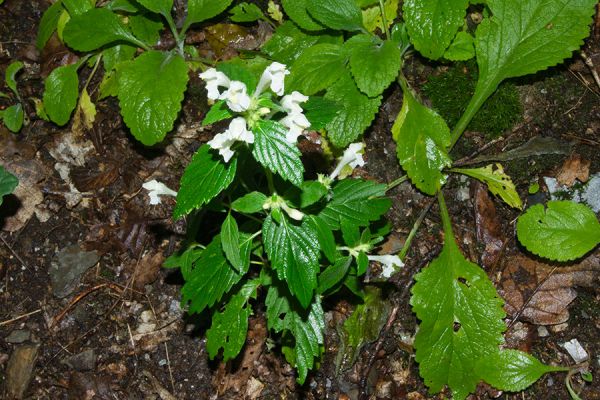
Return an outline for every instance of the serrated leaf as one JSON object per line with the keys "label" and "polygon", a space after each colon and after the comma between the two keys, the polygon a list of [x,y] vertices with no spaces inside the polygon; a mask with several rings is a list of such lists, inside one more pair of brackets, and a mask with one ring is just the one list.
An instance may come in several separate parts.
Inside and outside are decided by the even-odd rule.
{"label": "serrated leaf", "polygon": [[568,370],[568,368],[554,367],[543,364],[534,357],[527,353],[517,350],[507,349],[509,350],[500,350],[491,353],[478,360],[476,368],[480,376],[483,380],[497,389],[504,391],[519,392],[525,389],[537,381],[544,373]]}
{"label": "serrated leaf", "polygon": [[212,18],[220,14],[226,10],[232,2],[232,0],[188,0],[188,10],[184,26],[184,30],[192,24]]}
{"label": "serrated leaf", "polygon": [[3,110],[1,117],[5,125],[10,131],[14,132],[18,132],[22,127],[24,119],[24,112],[21,103],[18,103]]}
{"label": "serrated leaf", "polygon": [[78,64],[59,67],[53,70],[50,75],[46,78],[43,99],[44,107],[50,119],[56,124],[61,126],[66,124],[69,120],[72,112],[77,104],[79,79],[77,73]]}
{"label": "serrated leaf", "polygon": [[353,142],[370,126],[378,111],[382,98],[381,96],[370,98],[359,91],[349,72],[345,71],[342,77],[338,76],[336,81],[327,91],[325,99],[331,100],[337,102],[340,108],[339,113],[326,125],[328,137],[336,147],[343,148]]}
{"label": "serrated leaf", "polygon": [[119,82],[119,91],[118,96],[124,121],[135,137],[145,145],[152,145],[162,140],[168,132],[172,130],[174,122],[178,115],[187,85],[188,79],[187,67],[184,59],[180,55],[153,50],[145,52],[134,60],[126,63],[119,70],[118,76]]}
{"label": "serrated leaf", "polygon": [[142,41],[151,46],[156,44],[160,38],[160,32],[164,26],[159,16],[155,14],[146,13],[144,14],[139,14],[128,16],[129,26],[133,34]]}
{"label": "serrated leaf", "polygon": [[502,308],[503,303],[485,272],[477,265],[465,259],[455,242],[449,222],[444,219],[445,243],[439,256],[428,266],[415,276],[415,284],[412,290],[411,306],[421,322],[414,343],[420,374],[432,393],[438,393],[446,384],[451,388],[454,399],[464,400],[476,387],[480,379],[480,374],[476,367],[477,360],[497,350],[503,339],[505,313]]}
{"label": "serrated leaf", "polygon": [[[399,2],[396,0],[386,0],[384,3],[384,8],[386,17],[387,27],[384,27],[381,9],[377,1],[372,2],[373,7],[362,10],[362,14],[363,24],[367,31],[374,32],[379,28],[383,33],[387,28],[388,30],[398,15]],[[357,3],[362,8],[363,6]]]}
{"label": "serrated leaf", "polygon": [[242,197],[237,199],[233,201],[231,205],[232,209],[238,212],[250,214],[262,211],[264,203],[267,201],[267,196],[262,193],[254,191],[247,194]]}
{"label": "serrated leaf", "polygon": [[171,14],[171,10],[173,7],[173,0],[135,0],[141,5],[148,10],[161,15],[166,16]]}
{"label": "serrated leaf", "polygon": [[326,1],[316,0],[307,0],[306,4],[309,14],[319,22],[328,27],[336,30],[357,31],[364,30],[362,22],[362,12],[354,0],[330,0]]}
{"label": "serrated leaf", "polygon": [[309,96],[328,88],[338,80],[341,74],[345,72],[346,56],[342,46],[336,44],[322,43],[308,48],[300,55],[291,68],[291,73],[287,81],[288,85],[293,90],[297,90],[306,95]]}
{"label": "serrated leaf", "polygon": [[448,60],[455,61],[465,61],[475,57],[474,38],[470,33],[463,31],[459,31],[456,36],[444,54],[444,58]]}
{"label": "serrated leaf", "polygon": [[463,25],[469,0],[406,0],[403,4],[403,18],[406,24],[410,38],[415,48],[422,54],[431,59],[436,60],[442,56],[454,38],[459,28]]}
{"label": "serrated leaf", "polygon": [[98,100],[101,100],[107,97],[111,96],[116,97],[118,94],[118,88],[119,90],[117,72],[113,71],[114,72],[105,73],[102,80],[100,84],[99,91]]}
{"label": "serrated leaf", "polygon": [[281,0],[281,3],[286,14],[290,18],[299,26],[303,29],[310,31],[317,31],[325,29],[325,27],[317,22],[313,17],[309,15],[307,8],[308,0]]}
{"label": "serrated leaf", "polygon": [[233,158],[228,164],[224,164],[219,156],[213,153],[207,144],[200,147],[190,163],[186,168],[182,177],[179,191],[177,195],[177,204],[174,211],[174,218],[177,219],[206,204],[230,185],[235,175],[237,167],[237,158]]}
{"label": "serrated leaf", "polygon": [[203,126],[214,124],[213,123],[221,121],[225,119],[232,118],[234,115],[231,110],[227,106],[225,100],[219,100],[210,108],[202,122]]}
{"label": "serrated leaf", "polygon": [[4,196],[12,193],[17,186],[19,182],[17,178],[1,166],[0,167],[0,207],[2,204]]}
{"label": "serrated leaf", "polygon": [[307,217],[312,221],[322,251],[327,259],[331,262],[335,262],[338,255],[336,245],[335,238],[331,229],[330,228],[321,217],[313,215]]}
{"label": "serrated leaf", "polygon": [[116,68],[119,63],[133,59],[136,52],[136,47],[126,44],[118,44],[105,49],[102,53],[103,56],[102,61],[106,72],[109,72]]}
{"label": "serrated leaf", "polygon": [[[288,298],[284,296],[290,294],[286,291],[275,284],[269,287],[265,301],[267,321],[267,326],[269,330],[272,330],[276,333],[282,332],[286,328],[283,317],[290,311],[290,306]],[[284,295],[280,295],[281,291]]]}
{"label": "serrated leaf", "polygon": [[[181,290],[182,294],[182,304],[189,304],[188,313],[200,313],[207,307],[211,307],[240,280],[242,276],[228,263],[222,249],[221,239],[218,234],[195,261],[192,268],[187,274],[186,281]],[[251,242],[247,241],[242,244],[242,252],[249,254]]]}
{"label": "serrated leaf", "polygon": [[569,201],[549,201],[546,208],[540,204],[530,207],[524,214],[519,217],[517,224],[517,233],[519,241],[531,252],[541,257],[557,261],[569,261],[582,257],[600,243],[600,225],[593,211],[584,205]]}
{"label": "serrated leaf", "polygon": [[245,343],[248,327],[248,319],[251,314],[251,307],[246,305],[247,301],[243,296],[237,295],[232,297],[225,307],[224,311],[214,313],[212,319],[212,324],[206,333],[207,342],[206,347],[209,357],[213,359],[223,347],[223,362],[235,358],[239,353]]}
{"label": "serrated leaf", "polygon": [[84,13],[72,17],[66,25],[63,32],[63,39],[68,46],[79,51],[91,51],[113,42],[120,41],[126,41],[135,44],[140,43],[122,22],[118,15],[104,8],[94,8]]}
{"label": "serrated leaf", "polygon": [[320,274],[318,278],[318,282],[319,282],[317,291],[320,295],[330,291],[332,288],[336,287],[341,284],[346,276],[349,270],[349,268],[352,262],[352,256],[345,256],[335,261],[334,264],[328,267]]}
{"label": "serrated leaf", "polygon": [[8,87],[18,96],[16,77],[17,73],[23,68],[24,64],[20,61],[15,61],[10,64],[7,68],[5,72],[5,82]]}
{"label": "serrated leaf", "polygon": [[327,124],[332,121],[339,111],[339,105],[335,102],[331,100],[316,96],[311,96],[307,102],[302,105],[303,110],[305,115],[311,124],[310,128],[317,131],[326,127]]}
{"label": "serrated leaf", "polygon": [[254,4],[243,2],[240,3],[230,10],[230,19],[234,22],[251,22],[266,18],[264,14],[260,8]]}
{"label": "serrated leaf", "polygon": [[283,179],[288,181],[297,186],[301,186],[303,179],[304,167],[300,158],[301,154],[296,145],[287,141],[285,137],[287,130],[284,126],[277,122],[269,120],[258,121],[253,131],[255,138],[252,153],[255,159],[261,164],[273,172],[279,174]]}
{"label": "serrated leaf", "polygon": [[506,203],[510,206],[515,208],[522,209],[522,202],[510,177],[505,173],[501,164],[489,165],[485,167],[468,169],[458,168],[453,168],[452,171],[467,175],[486,183],[489,189],[494,195],[498,196]]}
{"label": "serrated leaf", "polygon": [[294,224],[285,217],[281,218],[281,222],[277,223],[270,216],[265,219],[263,226],[263,244],[272,266],[277,272],[279,279],[286,282],[290,291],[305,309],[311,304],[314,290],[317,286],[317,274],[319,270],[319,259],[320,247],[314,227],[309,222],[305,221],[298,225]]}
{"label": "serrated leaf", "polygon": [[402,108],[392,128],[392,135],[397,144],[397,156],[403,169],[406,171],[412,182],[418,189],[427,194],[434,195],[446,180],[446,176],[441,172],[445,168],[451,166],[452,162],[447,152],[451,139],[450,131],[443,118],[434,111],[419,103],[409,88],[405,88]]}
{"label": "serrated leaf", "polygon": [[370,97],[376,96],[382,93],[396,78],[401,66],[401,53],[396,44],[388,40],[384,41],[373,35],[362,34],[353,36],[345,43],[350,55],[350,66],[355,81],[359,89]]}
{"label": "serrated leaf", "polygon": [[61,1],[57,1],[50,6],[43,14],[39,24],[36,42],[36,47],[40,50],[43,48],[54,32],[57,27],[59,18],[63,11]]}
{"label": "serrated leaf", "polygon": [[228,214],[221,227],[221,237],[222,247],[227,259],[238,272],[246,273],[244,263],[241,257],[240,248],[240,237],[238,225],[234,217],[230,214]]}
{"label": "serrated leaf", "polygon": [[391,206],[391,200],[384,198],[386,186],[373,181],[357,179],[345,179],[335,184],[332,191],[332,199],[323,210],[319,213],[319,217],[332,229],[336,230],[340,228],[340,220],[344,219],[359,226],[368,226],[369,222],[378,220]]}

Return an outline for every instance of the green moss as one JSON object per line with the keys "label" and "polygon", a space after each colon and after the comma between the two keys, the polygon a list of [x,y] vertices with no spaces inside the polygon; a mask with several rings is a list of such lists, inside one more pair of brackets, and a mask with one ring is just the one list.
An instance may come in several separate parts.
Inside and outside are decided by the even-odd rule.
{"label": "green moss", "polygon": [[[425,95],[431,100],[433,108],[445,119],[451,128],[457,123],[465,110],[474,92],[478,77],[477,70],[473,62],[455,64],[447,71],[438,76],[431,77],[423,88]],[[509,82],[503,82],[494,95],[489,98],[468,126],[467,130],[475,131],[483,133],[490,138],[494,138],[498,136],[504,131],[513,127],[521,118],[523,110],[516,86]]]}

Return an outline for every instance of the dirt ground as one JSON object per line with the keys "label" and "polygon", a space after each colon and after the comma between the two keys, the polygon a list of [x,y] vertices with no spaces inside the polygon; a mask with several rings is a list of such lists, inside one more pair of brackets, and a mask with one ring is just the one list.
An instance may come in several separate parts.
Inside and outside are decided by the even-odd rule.
{"label": "dirt ground", "polygon": [[[65,399],[443,399],[451,395],[447,392],[430,397],[419,375],[412,348],[417,321],[408,304],[413,275],[438,255],[441,245],[441,225],[436,204],[427,214],[401,271],[386,284],[372,283],[381,290],[382,315],[376,326],[378,334],[351,357],[340,327],[356,306],[343,298],[328,298],[325,303],[327,328],[325,352],[319,367],[301,388],[295,382],[295,375],[267,331],[263,308],[257,307],[251,318],[247,343],[239,358],[229,363],[208,360],[203,334],[210,321],[204,316],[189,316],[179,307],[181,275],[161,268],[162,261],[176,250],[185,236],[185,222],[171,219],[174,199],[152,207],[141,183],[154,178],[177,190],[183,169],[196,149],[220,130],[199,127],[207,107],[200,79],[192,78],[178,126],[161,145],[148,149],[137,143],[124,126],[114,99],[97,102],[98,114],[93,130],[74,130],[71,123],[61,129],[36,117],[33,99],[42,97],[44,77],[54,68],[77,57],[54,38],[42,53],[34,49],[37,26],[48,0],[7,0],[0,8],[0,73],[16,58],[26,64],[18,80],[30,123],[17,135],[0,126],[0,163],[18,176],[22,182],[16,194],[5,199],[0,222],[0,398]],[[503,205],[480,186],[451,175],[445,192],[458,239],[467,257],[483,266],[506,301],[507,346],[529,351],[548,364],[575,365],[562,344],[576,338],[589,355],[582,366],[593,373],[595,381],[586,385],[577,374],[572,383],[583,399],[600,399],[600,252],[598,248],[576,264],[549,265],[527,254],[515,241],[515,222],[518,212]],[[530,204],[548,200],[552,177],[576,189],[600,173],[600,89],[581,57],[576,56],[565,65],[516,82],[524,112],[515,126],[494,139],[469,130],[453,156],[461,165],[486,165],[500,155],[522,198]],[[365,138],[367,165],[360,174],[387,183],[402,175],[389,131],[403,101],[399,87],[388,89],[380,112]],[[432,201],[421,195],[407,182],[390,192],[394,204],[388,216],[394,227],[387,249],[399,251],[416,219]],[[506,394],[481,385],[471,399],[569,399],[562,374],[546,375],[524,393]],[[416,88],[447,69],[411,54],[404,65],[407,78]],[[598,23],[585,46],[586,53],[600,72],[600,31]],[[258,46],[268,35],[264,28],[246,27],[243,33],[249,46]],[[219,47],[208,39],[197,42],[199,48],[235,54],[235,49]],[[101,78],[95,76],[90,85],[93,99]],[[543,186],[538,194],[527,194],[532,183]],[[209,29],[193,32],[199,38],[211,38]]]}

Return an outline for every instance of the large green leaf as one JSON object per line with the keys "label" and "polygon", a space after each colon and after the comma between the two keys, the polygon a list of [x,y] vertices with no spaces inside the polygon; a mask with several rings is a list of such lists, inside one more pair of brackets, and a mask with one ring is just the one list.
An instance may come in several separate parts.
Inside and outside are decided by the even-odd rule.
{"label": "large green leaf", "polygon": [[65,125],[69,120],[72,112],[77,104],[79,79],[77,74],[78,64],[59,67],[53,70],[50,75],[46,78],[43,99],[44,107],[49,118],[55,123],[59,125]]}
{"label": "large green leaf", "polygon": [[357,31],[364,30],[362,22],[362,12],[354,0],[329,0],[325,1],[319,0],[307,0],[307,7],[309,14],[322,24],[332,29],[338,30]]}
{"label": "large green leaf", "polygon": [[317,235],[312,224],[306,221],[296,225],[283,216],[280,223],[275,222],[270,216],[265,219],[263,226],[263,243],[267,254],[280,280],[284,280],[288,285],[290,291],[305,309],[311,304],[314,290],[317,286],[317,274],[319,270],[319,258],[320,250]]}
{"label": "large green leaf", "polygon": [[212,152],[209,146],[205,144],[197,152],[190,163],[186,168],[182,177],[179,191],[177,195],[177,204],[174,211],[174,218],[177,219],[206,204],[231,184],[235,176],[237,165],[237,158],[233,158],[228,164],[224,164],[219,156]]}
{"label": "large green leaf", "polygon": [[324,98],[338,103],[339,107],[339,111],[336,115],[327,125],[328,137],[335,146],[342,148],[356,140],[371,124],[379,108],[382,98],[381,96],[371,98],[360,92],[348,71],[344,71],[342,76],[337,75],[337,81],[328,90]]}
{"label": "large green leaf", "polygon": [[139,39],[150,46],[154,45],[160,40],[160,32],[164,26],[160,17],[155,14],[149,13],[145,13],[128,16],[128,24],[133,34]]}
{"label": "large green leaf", "polygon": [[345,73],[345,66],[347,59],[346,54],[342,46],[336,44],[322,43],[310,47],[303,52],[294,63],[291,69],[291,73],[287,81],[289,86],[293,90],[297,90],[308,96],[315,94],[329,87],[338,80],[341,74]]}
{"label": "large green leaf", "polygon": [[11,106],[2,111],[0,115],[4,123],[9,130],[13,132],[19,132],[23,124],[24,118],[24,112],[21,103],[16,104]]}
{"label": "large green leaf", "polygon": [[320,24],[313,18],[309,15],[307,8],[308,0],[281,0],[282,5],[285,12],[297,25],[306,30],[310,31],[314,31],[323,30],[325,27]]}
{"label": "large green leaf", "polygon": [[184,27],[188,27],[192,24],[206,20],[214,17],[226,10],[232,2],[232,0],[188,0],[188,9]]}
{"label": "large green leaf", "polygon": [[510,206],[515,208],[522,209],[522,202],[511,179],[505,172],[501,164],[492,165],[491,164],[485,167],[468,169],[462,168],[453,168],[452,171],[467,175],[486,183],[489,189],[494,195],[498,196],[506,203]]}
{"label": "large green leaf", "polygon": [[253,131],[255,136],[255,140],[252,152],[254,158],[264,166],[273,172],[278,174],[284,179],[297,186],[301,186],[303,179],[304,167],[300,158],[301,154],[296,145],[287,141],[286,136],[287,129],[279,123],[271,120],[258,121]]}
{"label": "large green leaf", "polygon": [[120,41],[126,41],[137,45],[139,42],[121,21],[120,17],[116,14],[104,8],[93,8],[83,14],[71,17],[63,32],[63,37],[66,44],[73,49],[80,51],[91,51],[113,42]]}
{"label": "large green leaf", "polygon": [[118,64],[125,61],[130,61],[134,56],[136,52],[136,47],[126,44],[120,44],[118,45],[112,46],[106,49],[102,53],[103,57],[102,60],[104,67],[105,71],[108,73],[117,68]]}
{"label": "large green leaf", "polygon": [[417,50],[426,57],[436,60],[442,56],[454,38],[459,28],[463,25],[467,7],[470,2],[467,0],[406,0],[403,4],[403,18],[406,24],[411,41]]}
{"label": "large green leaf", "polygon": [[118,96],[124,121],[137,139],[146,145],[152,145],[162,140],[168,132],[172,130],[174,122],[178,115],[187,85],[188,79],[187,67],[185,61],[180,55],[158,51],[147,51],[132,61],[123,64],[118,73],[119,87]]}
{"label": "large green leaf", "polygon": [[452,162],[446,151],[451,139],[449,129],[442,117],[432,110],[419,103],[410,89],[405,87],[403,105],[401,110],[392,128],[392,135],[397,144],[397,155],[401,165],[417,188],[426,194],[434,195],[446,180],[446,176],[441,171],[446,167],[451,166]]}
{"label": "large green leaf", "polygon": [[150,11],[164,16],[171,15],[171,10],[173,7],[173,0],[136,0],[137,2]]}
{"label": "large green leaf", "polygon": [[264,14],[260,8],[256,5],[251,3],[243,2],[238,4],[230,10],[230,19],[234,22],[253,22],[262,19],[266,18]]}
{"label": "large green leaf", "polygon": [[251,307],[247,305],[247,299],[240,295],[234,295],[227,304],[222,312],[217,312],[213,314],[211,327],[206,333],[206,348],[210,358],[213,359],[218,353],[219,349],[223,348],[223,360],[226,361],[230,359],[235,358],[245,344],[248,326],[248,319],[252,312]]}
{"label": "large green leaf", "polygon": [[66,9],[71,17],[77,16],[83,14],[91,9],[95,6],[95,0],[62,0],[62,4]]}
{"label": "large green leaf", "polygon": [[476,367],[477,360],[498,350],[498,346],[503,342],[502,332],[506,329],[503,320],[505,314],[502,308],[502,301],[498,296],[492,283],[480,267],[464,258],[453,237],[449,221],[444,218],[445,236],[445,243],[442,251],[438,257],[415,277],[416,282],[412,290],[411,306],[421,322],[414,343],[420,373],[432,393],[437,393],[447,384],[452,390],[454,399],[464,400],[476,387],[482,377]]}
{"label": "large green leaf", "polygon": [[17,178],[1,166],[0,167],[0,205],[2,205],[3,199],[4,196],[12,193],[17,186],[19,182]]}
{"label": "large green leaf", "polygon": [[60,16],[63,11],[62,3],[61,1],[57,1],[49,7],[43,14],[39,24],[37,37],[36,42],[36,47],[40,50],[43,48],[54,32],[56,30]]}
{"label": "large green leaf", "polygon": [[546,208],[540,204],[532,206],[517,220],[517,232],[519,240],[528,250],[539,256],[558,261],[569,261],[581,257],[598,245],[600,241],[600,225],[593,211],[584,205],[569,201],[549,201]]}
{"label": "large green leaf", "polygon": [[395,80],[399,72],[401,65],[401,53],[396,44],[388,40],[384,41],[373,35],[361,34],[350,38],[345,44],[350,54],[350,66],[355,81],[359,89],[364,93],[371,97],[379,95]]}

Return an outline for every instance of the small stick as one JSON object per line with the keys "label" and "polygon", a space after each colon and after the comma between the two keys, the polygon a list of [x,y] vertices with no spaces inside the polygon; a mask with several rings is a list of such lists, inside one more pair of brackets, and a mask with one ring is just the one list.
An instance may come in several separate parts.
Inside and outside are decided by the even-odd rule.
{"label": "small stick", "polygon": [[19,320],[27,317],[33,315],[42,311],[42,309],[38,309],[38,310],[33,311],[14,318],[6,321],[0,322],[0,326],[4,326],[10,324]]}
{"label": "small stick", "polygon": [[13,248],[5,239],[3,236],[0,236],[0,238],[5,245],[11,252],[28,271],[29,269],[29,268],[27,264],[25,262]]}
{"label": "small stick", "polygon": [[116,291],[122,290],[116,285],[111,283],[104,283],[99,285],[92,287],[82,292],[73,299],[63,311],[54,318],[49,328],[53,327],[64,318],[64,317],[79,301],[91,293],[105,287],[108,287]]}
{"label": "small stick", "polygon": [[587,54],[583,51],[581,51],[580,54],[586,65],[589,68],[592,75],[595,81],[599,88],[600,88],[600,77],[595,67],[591,58],[587,56]]}
{"label": "small stick", "polygon": [[168,369],[171,383],[172,391],[174,394],[175,392],[174,379],[171,366],[168,349],[168,346],[166,342],[164,344],[165,346],[165,350],[167,362]]}

